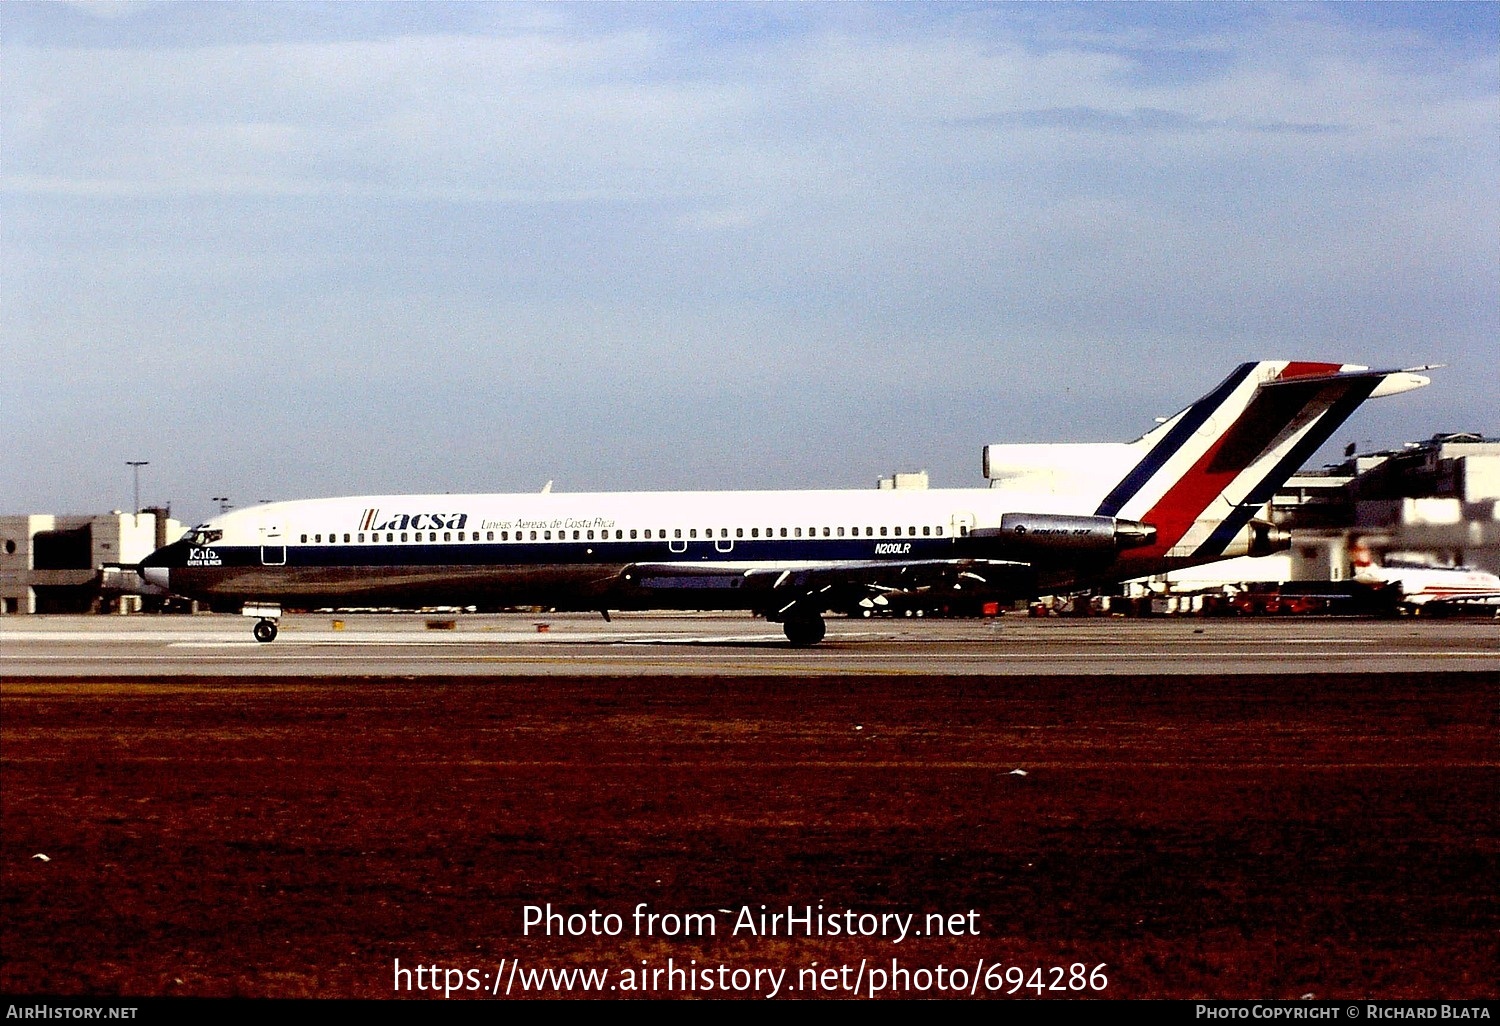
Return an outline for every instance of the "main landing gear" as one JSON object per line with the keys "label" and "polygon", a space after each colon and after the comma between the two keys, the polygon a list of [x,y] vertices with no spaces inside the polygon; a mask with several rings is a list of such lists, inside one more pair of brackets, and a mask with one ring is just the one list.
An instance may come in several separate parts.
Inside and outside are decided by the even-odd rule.
{"label": "main landing gear", "polygon": [[795,648],[811,647],[823,640],[826,634],[826,625],[820,614],[803,614],[789,617],[783,622],[783,630],[791,646]]}
{"label": "main landing gear", "polygon": [[253,635],[258,642],[267,643],[273,641],[278,633],[277,623],[271,620],[261,620],[253,627]]}

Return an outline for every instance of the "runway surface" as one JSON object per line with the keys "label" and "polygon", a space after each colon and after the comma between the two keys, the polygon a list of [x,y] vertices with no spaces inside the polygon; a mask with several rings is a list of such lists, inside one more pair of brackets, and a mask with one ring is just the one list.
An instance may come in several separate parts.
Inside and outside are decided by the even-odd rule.
{"label": "runway surface", "polygon": [[[925,996],[1260,998],[1500,998],[1500,950],[1500,679],[1494,623],[1162,621],[832,622],[829,646],[794,653],[751,618],[456,617],[455,630],[427,630],[424,617],[292,617],[278,642],[258,647],[240,618],[15,618],[0,629],[0,991],[88,995],[431,996],[430,981],[395,969],[438,966],[456,996],[733,996],[776,997]],[[830,935],[830,920],[885,930],[908,917],[909,934]],[[528,905],[563,916],[552,933],[526,926]],[[620,916],[616,936],[590,932],[588,913]],[[822,930],[785,933],[788,906]]]}
{"label": "runway surface", "polygon": [[[784,673],[813,676],[854,672],[892,674],[1139,674],[1500,670],[1500,621],[1297,619],[1035,619],[1011,616],[990,620],[830,620],[827,640],[811,650],[791,650],[777,625],[742,615],[617,614],[611,623],[589,614],[495,615],[306,615],[285,618],[277,641],[260,645],[249,636],[253,620],[231,615],[183,617],[21,617],[0,621],[0,673],[13,677],[107,674],[151,677],[205,673],[259,676],[330,674],[466,675],[697,674],[730,675]],[[451,624],[453,629],[428,629],[427,623]]]}

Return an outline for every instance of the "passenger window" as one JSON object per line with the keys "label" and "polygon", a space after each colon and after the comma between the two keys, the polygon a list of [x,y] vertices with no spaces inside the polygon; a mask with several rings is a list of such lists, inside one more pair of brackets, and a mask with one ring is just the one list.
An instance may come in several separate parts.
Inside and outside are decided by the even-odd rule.
{"label": "passenger window", "polygon": [[689,529],[689,537],[695,539],[698,537],[698,529]]}
{"label": "passenger window", "polygon": [[759,528],[751,528],[751,534],[752,538],[759,538]]}
{"label": "passenger window", "polygon": [[595,536],[593,529],[587,531],[587,540],[594,540]]}
{"label": "passenger window", "polygon": [[408,541],[408,533],[403,531],[400,535],[400,540],[404,543]]}
{"label": "passenger window", "polygon": [[728,538],[728,528],[720,528],[720,538]]}
{"label": "passenger window", "polygon": [[[845,530],[842,526],[837,528],[837,537],[844,537],[845,533]],[[826,528],[825,533],[826,535]]]}
{"label": "passenger window", "polygon": [[574,540],[580,540],[580,531],[574,529],[572,536]]}
{"label": "passenger window", "polygon": [[794,529],[794,536],[798,538],[802,537],[802,527],[798,527]]}
{"label": "passenger window", "polygon": [[[830,528],[824,527],[822,530],[823,537],[830,537]],[[842,536],[842,530],[840,530],[840,536]]]}
{"label": "passenger window", "polygon": [[537,533],[534,529],[529,532],[529,540],[533,540],[533,541],[537,539]]}
{"label": "passenger window", "polygon": [[879,535],[882,537],[887,537],[888,533],[887,527],[883,526],[879,528]]}
{"label": "passenger window", "polygon": [[942,526],[938,525],[935,530],[936,530],[936,535],[940,537],[944,535],[944,530]]}
{"label": "passenger window", "polygon": [[364,534],[360,532],[357,536],[357,542],[362,544],[364,541]]}
{"label": "passenger window", "polygon": [[674,538],[678,539],[682,538],[682,529],[674,529]]}
{"label": "passenger window", "polygon": [[624,538],[624,532],[620,529],[616,529],[615,534],[616,540],[620,540]]}
{"label": "passenger window", "polygon": [[315,535],[315,542],[321,543],[322,539],[322,535],[320,533]]}
{"label": "passenger window", "polygon": [[[494,531],[489,531],[486,536],[487,540],[492,541],[494,540]],[[503,535],[507,532],[502,532]]]}
{"label": "passenger window", "polygon": [[308,540],[308,536],[305,534],[301,534],[301,542],[305,544]]}
{"label": "passenger window", "polygon": [[784,538],[788,537],[788,529],[784,527],[780,529],[780,537]]}
{"label": "passenger window", "polygon": [[736,538],[744,538],[744,528],[737,528],[735,531]]}
{"label": "passenger window", "polygon": [[652,537],[652,533],[651,529],[644,529],[644,538],[649,539]]}
{"label": "passenger window", "polygon": [[437,540],[437,532],[429,532],[429,541],[434,542]]}

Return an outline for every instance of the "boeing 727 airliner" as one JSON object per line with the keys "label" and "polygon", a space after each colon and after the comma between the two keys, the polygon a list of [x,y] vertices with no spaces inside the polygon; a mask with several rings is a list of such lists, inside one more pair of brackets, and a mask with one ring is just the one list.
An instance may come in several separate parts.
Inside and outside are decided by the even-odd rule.
{"label": "boeing 727 airliner", "polygon": [[748,609],[781,623],[792,646],[814,645],[825,636],[824,613],[855,611],[874,599],[941,589],[1006,600],[1097,586],[1234,556],[1269,554],[1291,544],[1287,532],[1256,518],[1275,492],[1365,400],[1424,386],[1423,368],[1378,371],[1332,363],[1264,361],[1243,364],[1208,394],[1131,443],[986,446],[983,454],[989,489],[377,496],[272,503],[216,516],[145,559],[140,570],[146,581],[187,597],[242,603],[260,641],[274,640],[283,606],[541,605],[565,610]]}

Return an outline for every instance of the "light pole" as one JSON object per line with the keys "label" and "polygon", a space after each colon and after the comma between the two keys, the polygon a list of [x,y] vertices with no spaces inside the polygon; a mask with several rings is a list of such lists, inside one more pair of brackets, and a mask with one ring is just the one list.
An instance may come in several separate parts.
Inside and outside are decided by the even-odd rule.
{"label": "light pole", "polygon": [[138,516],[140,511],[139,492],[139,473],[140,467],[149,465],[149,461],[126,461],[126,465],[132,466],[134,474],[134,514],[138,523]]}

